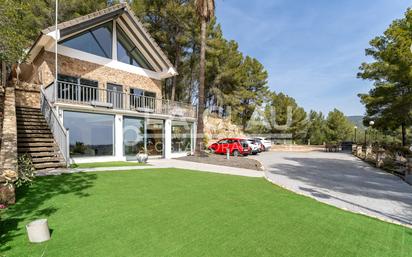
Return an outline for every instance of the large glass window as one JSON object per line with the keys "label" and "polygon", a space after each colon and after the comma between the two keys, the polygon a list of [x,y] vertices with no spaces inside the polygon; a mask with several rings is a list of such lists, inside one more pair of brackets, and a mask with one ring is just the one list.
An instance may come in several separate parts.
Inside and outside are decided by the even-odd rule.
{"label": "large glass window", "polygon": [[112,58],[112,23],[111,21],[104,24],[90,29],[77,35],[75,35],[67,39],[63,40],[60,44],[75,49],[89,53],[108,58]]}
{"label": "large glass window", "polygon": [[144,130],[145,130],[144,122],[144,118],[124,117],[123,121],[123,125],[124,155],[127,156],[136,156],[136,154],[140,152],[144,152],[145,146]]}
{"label": "large glass window", "polygon": [[147,132],[146,143],[147,151],[149,155],[163,155],[164,141],[164,121],[162,120],[152,119],[148,119],[147,126]]}
{"label": "large glass window", "polygon": [[117,33],[117,57],[118,61],[135,66],[140,67],[151,70],[153,70],[153,69],[142,54],[137,48],[132,41],[128,38],[126,34],[121,28],[118,24],[116,27]]}
{"label": "large glass window", "polygon": [[189,152],[191,152],[192,148],[192,123],[174,121],[173,120],[171,129],[172,131],[172,153]]}
{"label": "large glass window", "polygon": [[95,156],[104,156],[113,155],[114,151],[114,115],[108,115],[88,113],[65,111],[64,114],[64,125],[70,132],[70,157]]}

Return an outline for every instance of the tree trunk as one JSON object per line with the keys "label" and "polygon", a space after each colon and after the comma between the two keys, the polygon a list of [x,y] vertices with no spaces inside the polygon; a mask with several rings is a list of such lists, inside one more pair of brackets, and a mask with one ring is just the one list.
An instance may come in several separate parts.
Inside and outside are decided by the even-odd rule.
{"label": "tree trunk", "polygon": [[200,63],[199,86],[199,93],[198,91],[199,97],[198,107],[197,130],[197,136],[196,153],[201,153],[203,144],[204,132],[203,114],[205,109],[205,72],[205,68],[206,36],[206,28],[207,22],[205,18],[201,18],[201,40],[200,59]]}
{"label": "tree trunk", "polygon": [[1,67],[1,86],[5,87],[6,85],[6,75],[7,77],[6,63],[3,61],[2,60]]}
{"label": "tree trunk", "polygon": [[402,138],[402,145],[404,148],[407,144],[406,135],[406,127],[404,123],[401,124]]}
{"label": "tree trunk", "polygon": [[[174,76],[172,80],[171,98],[169,98],[173,101],[175,101],[176,89],[177,80],[177,76]],[[180,50],[179,52],[180,47],[177,46],[176,48],[175,57],[175,61],[174,66],[176,70],[178,70],[178,66],[180,59]]]}

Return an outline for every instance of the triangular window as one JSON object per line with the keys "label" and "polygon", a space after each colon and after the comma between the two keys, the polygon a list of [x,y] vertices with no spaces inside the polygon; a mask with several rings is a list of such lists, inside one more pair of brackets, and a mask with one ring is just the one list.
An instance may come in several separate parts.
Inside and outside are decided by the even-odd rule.
{"label": "triangular window", "polygon": [[122,30],[120,26],[117,25],[116,29],[117,31],[117,60],[124,63],[139,67],[146,69],[153,70],[151,66],[142,54],[137,48],[131,40],[127,37],[126,33]]}
{"label": "triangular window", "polygon": [[75,35],[59,43],[65,46],[85,52],[107,58],[112,58],[112,23],[111,21],[83,32],[81,34]]}

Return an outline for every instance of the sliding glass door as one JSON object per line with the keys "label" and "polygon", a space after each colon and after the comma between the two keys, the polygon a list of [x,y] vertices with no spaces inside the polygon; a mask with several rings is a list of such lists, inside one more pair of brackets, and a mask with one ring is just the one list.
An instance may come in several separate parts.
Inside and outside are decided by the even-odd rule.
{"label": "sliding glass door", "polygon": [[124,117],[123,122],[123,136],[124,156],[129,157],[135,157],[139,153],[145,152],[145,122],[144,118],[130,117]]}
{"label": "sliding glass door", "polygon": [[150,156],[163,156],[164,150],[164,120],[152,119],[147,119],[146,131],[147,133],[146,143],[147,151]]}

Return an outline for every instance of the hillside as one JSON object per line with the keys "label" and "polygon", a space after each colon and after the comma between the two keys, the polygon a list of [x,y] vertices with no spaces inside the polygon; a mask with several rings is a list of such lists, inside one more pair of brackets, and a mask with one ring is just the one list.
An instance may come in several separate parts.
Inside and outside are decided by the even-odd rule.
{"label": "hillside", "polygon": [[366,127],[363,124],[363,116],[347,116],[347,119],[353,123],[360,129],[364,129]]}

